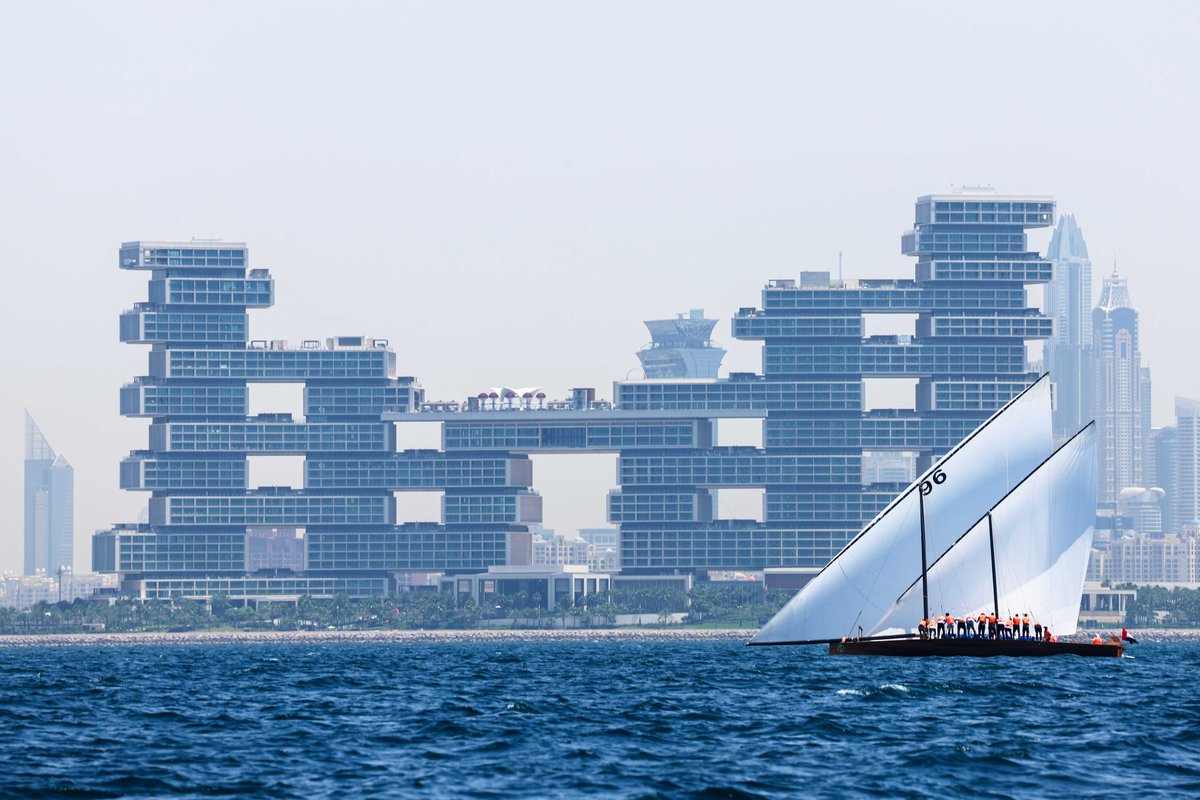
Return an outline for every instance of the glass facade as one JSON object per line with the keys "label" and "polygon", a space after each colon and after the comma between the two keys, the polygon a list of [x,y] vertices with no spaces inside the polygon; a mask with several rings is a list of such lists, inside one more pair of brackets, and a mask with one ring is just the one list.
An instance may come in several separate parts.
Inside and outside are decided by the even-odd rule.
{"label": "glass facade", "polygon": [[[772,280],[763,291],[761,308],[741,308],[731,323],[734,338],[762,341],[762,375],[740,375],[710,383],[630,382],[616,385],[617,409],[649,412],[695,410],[718,418],[735,409],[763,411],[763,449],[719,446],[622,454],[617,465],[621,489],[609,497],[610,521],[620,524],[622,570],[820,568],[889,502],[901,485],[875,483],[863,460],[888,452],[914,459],[918,470],[932,463],[1036,378],[1027,367],[1026,340],[1048,338],[1053,322],[1028,305],[1025,284],[1048,282],[1052,265],[1026,245],[1026,228],[1051,226],[1055,207],[1050,198],[1002,196],[968,189],[959,193],[918,198],[914,228],[902,237],[902,252],[917,259],[913,280],[830,280],[828,273],[807,273],[799,280]],[[705,518],[702,498],[721,488],[761,488],[764,492],[762,521]],[[908,402],[893,398],[894,409],[868,404],[867,384],[874,379],[903,379]],[[911,334],[870,336],[866,316],[882,314],[916,316]]]}
{"label": "glass facade", "polygon": [[[1026,340],[1049,337],[1053,323],[1028,304],[1025,285],[1050,280],[1051,264],[1026,244],[1026,228],[1051,225],[1055,205],[1048,199],[967,192],[918,198],[914,229],[902,237],[903,252],[916,258],[913,280],[831,280],[828,273],[803,273],[799,281],[774,279],[762,290],[760,307],[740,309],[731,323],[734,338],[762,342],[762,373],[734,373],[724,379],[653,379],[616,382],[611,404],[577,388],[574,400],[543,402],[545,395],[481,395],[466,402],[426,403],[413,378],[396,375],[396,356],[385,341],[353,335],[300,344],[247,339],[247,310],[272,304],[275,284],[267,270],[251,270],[245,245],[132,242],[121,247],[122,268],[150,271],[149,300],[122,315],[121,340],[150,346],[148,374],[120,388],[121,414],[149,418],[149,448],[131,453],[119,466],[122,488],[151,492],[149,524],[119,526],[95,535],[94,568],[122,572],[123,584],[148,596],[196,596],[210,590],[253,597],[341,591],[369,595],[392,590],[400,571],[480,571],[494,565],[532,563],[531,525],[542,521],[542,498],[534,491],[530,453],[616,452],[618,487],[605,500],[609,521],[619,526],[620,567],[627,573],[821,567],[895,495],[904,476],[878,467],[894,460],[901,472],[928,466],[1036,378],[1027,367]],[[280,526],[303,531],[303,570],[289,575],[251,575],[247,567],[247,527]],[[284,413],[249,416],[251,383],[303,383],[303,418]],[[249,457],[303,456],[303,486],[255,488],[250,482]],[[397,519],[394,492],[441,492],[441,523],[412,523]],[[395,424],[399,421],[438,421],[442,426],[441,450],[396,451]],[[722,518],[717,491],[761,491],[762,509],[750,520]],[[720,441],[721,419],[760,419],[762,446],[728,446]],[[872,317],[886,314],[912,317],[911,333],[871,335]],[[882,397],[872,381],[888,383],[893,393]]]}
{"label": "glass facade", "polygon": [[61,568],[73,569],[74,505],[74,477],[73,468],[64,456],[55,452],[27,410],[25,416],[24,505],[24,574],[31,576],[41,573],[51,577]]}
{"label": "glass facade", "polygon": [[[249,268],[249,249],[238,243],[131,242],[120,246],[121,268],[150,271],[147,300],[120,315],[120,340],[150,346],[148,374],[120,388],[120,413],[150,419],[148,449],[132,452],[119,466],[121,488],[150,492],[148,524],[120,525],[93,537],[93,569],[121,573],[123,587],[146,598],[205,597],[218,592],[242,598],[345,594],[362,597],[383,594],[396,585],[392,571],[411,569],[482,569],[507,562],[512,536],[528,536],[526,521],[540,521],[540,497],[529,490],[531,475],[528,458],[396,450],[394,423],[380,420],[384,412],[404,413],[418,406],[423,394],[412,377],[396,376],[396,357],[386,341],[351,335],[300,343],[249,340],[247,310],[271,306],[275,286],[269,271]],[[303,572],[287,569],[253,574],[248,560],[247,529],[274,526],[303,531]],[[397,524],[393,492],[406,490],[463,491],[463,497],[447,496],[444,516],[449,525]],[[303,419],[284,412],[249,416],[251,383],[303,383]],[[250,482],[250,456],[303,456],[303,486],[255,488]]]}

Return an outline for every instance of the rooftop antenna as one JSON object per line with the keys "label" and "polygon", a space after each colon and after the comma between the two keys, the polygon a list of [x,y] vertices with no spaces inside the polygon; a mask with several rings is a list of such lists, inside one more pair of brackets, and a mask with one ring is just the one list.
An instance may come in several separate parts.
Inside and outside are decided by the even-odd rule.
{"label": "rooftop antenna", "polygon": [[840,285],[843,281],[843,268],[842,263],[843,259],[843,255],[842,251],[838,251],[838,280]]}

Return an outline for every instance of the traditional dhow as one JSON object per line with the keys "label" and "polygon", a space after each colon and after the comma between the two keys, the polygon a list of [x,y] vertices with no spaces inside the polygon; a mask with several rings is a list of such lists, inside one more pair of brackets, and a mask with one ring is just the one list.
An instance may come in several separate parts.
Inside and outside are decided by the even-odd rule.
{"label": "traditional dhow", "polygon": [[1051,439],[1049,381],[1045,375],[993,415],[889,504],[754,637],[750,645],[829,644],[832,654],[894,655],[1039,656],[1060,654],[1121,655],[1123,645],[1080,644],[1015,637],[1007,639],[967,636],[926,639],[918,634],[918,621],[929,619],[931,608],[969,615],[1024,612],[1062,637],[1076,632],[1083,579],[1095,529],[1095,429],[1090,424],[1056,450]]}

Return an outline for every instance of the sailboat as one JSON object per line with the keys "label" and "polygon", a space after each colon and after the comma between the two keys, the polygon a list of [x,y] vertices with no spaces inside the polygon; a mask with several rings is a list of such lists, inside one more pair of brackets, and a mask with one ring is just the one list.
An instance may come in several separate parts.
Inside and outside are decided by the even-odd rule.
{"label": "sailboat", "polygon": [[1069,653],[1090,656],[1121,656],[1123,643],[1093,644],[1013,638],[922,638],[916,626],[934,610],[975,617],[980,613],[1024,612],[1061,636],[1075,633],[1087,561],[1093,539],[1096,502],[1095,425],[1090,423],[1056,449],[1052,444],[1049,379],[1044,375],[1000,409],[895,498],[761,629],[750,645],[828,644],[831,655],[995,655],[1042,656]]}

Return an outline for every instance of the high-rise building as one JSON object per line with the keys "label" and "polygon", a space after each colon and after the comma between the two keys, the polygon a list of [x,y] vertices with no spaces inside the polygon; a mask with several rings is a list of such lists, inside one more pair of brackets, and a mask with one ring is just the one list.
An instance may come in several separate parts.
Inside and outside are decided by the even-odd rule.
{"label": "high-rise building", "polygon": [[74,476],[73,469],[64,456],[55,453],[27,410],[25,420],[24,505],[24,573],[31,576],[40,572],[49,575],[55,575],[60,568],[70,569],[73,564],[74,510],[73,483]]}
{"label": "high-rise building", "polygon": [[[122,267],[150,271],[149,300],[122,314],[122,341],[151,345],[148,374],[121,389],[122,414],[151,418],[149,449],[132,453],[121,465],[122,487],[151,492],[149,523],[121,526],[93,537],[96,571],[121,572],[123,588],[147,598],[225,595],[244,598],[382,594],[407,584],[406,573],[462,573],[527,567],[534,559],[531,525],[541,522],[541,497],[533,490],[532,453],[616,452],[618,489],[607,495],[608,522],[619,527],[617,555],[626,574],[677,578],[686,573],[820,568],[891,499],[912,472],[934,462],[1037,377],[1027,371],[1026,341],[1048,338],[1053,322],[1028,305],[1025,286],[1050,280],[1051,263],[1028,248],[1026,230],[1053,224],[1052,199],[965,190],[917,199],[915,228],[903,236],[903,253],[917,257],[914,280],[831,280],[828,272],[803,272],[798,280],[771,280],[762,292],[762,308],[742,308],[732,320],[735,338],[762,342],[762,374],[617,381],[612,402],[596,400],[594,389],[575,388],[569,401],[546,400],[542,391],[496,390],[460,401],[427,402],[411,378],[396,377],[394,353],[381,341],[356,336],[305,342],[299,348],[247,337],[247,309],[271,306],[274,282],[267,270],[250,270],[245,244],[134,242],[121,246]],[[282,412],[250,416],[250,390],[263,382],[303,385],[303,419]],[[253,486],[249,460],[277,456],[303,457],[303,486]],[[393,493],[412,490],[441,492],[441,522],[397,523]],[[395,451],[396,422],[441,422],[441,450]],[[715,424],[723,418],[762,419],[762,445],[718,445]],[[718,492],[749,489],[763,496],[757,519],[721,518]],[[700,333],[661,338],[665,351],[711,350],[711,322],[696,314]],[[253,528],[277,529],[269,536],[247,533]],[[293,545],[302,540],[302,569]]]}
{"label": "high-rise building", "polygon": [[1176,456],[1175,444],[1179,429],[1173,425],[1152,430],[1149,437],[1147,456],[1144,460],[1143,478],[1147,487],[1157,487],[1165,490],[1165,498],[1161,504],[1162,530],[1166,532],[1176,532],[1180,530],[1180,522],[1175,513],[1178,480],[1175,460]]}
{"label": "high-rise building", "polygon": [[1200,518],[1200,401],[1177,396],[1175,405],[1176,431],[1172,445],[1172,462],[1174,469],[1172,485],[1168,492],[1167,501],[1171,510],[1171,517],[1176,530],[1195,525]]}
{"label": "high-rise building", "polygon": [[1123,488],[1142,485],[1143,448],[1147,419],[1143,406],[1149,395],[1148,373],[1142,368],[1139,346],[1138,315],[1130,297],[1126,279],[1117,275],[1115,271],[1104,282],[1100,300],[1093,313],[1093,348],[1096,366],[1094,412],[1098,425],[1098,502],[1109,507],[1116,503]]}
{"label": "high-rise building", "polygon": [[638,352],[646,379],[683,378],[715,379],[726,351],[710,339],[717,319],[705,319],[703,309],[692,309],[686,316],[681,312],[675,319],[651,320],[644,322],[650,333],[652,341]]}
{"label": "high-rise building", "polygon": [[1093,385],[1095,370],[1092,355],[1092,267],[1084,237],[1073,215],[1060,216],[1046,255],[1053,265],[1053,277],[1046,287],[1046,312],[1054,321],[1054,332],[1045,347],[1045,366],[1055,386],[1056,398],[1054,417],[1054,432],[1056,437],[1064,438],[1072,435],[1092,419]]}
{"label": "high-rise building", "polygon": [[[609,520],[620,524],[622,570],[820,568],[892,498],[900,485],[864,482],[864,462],[877,452],[914,453],[918,469],[933,462],[1037,377],[1026,372],[1026,340],[1048,338],[1053,323],[1027,304],[1026,285],[1050,280],[1050,262],[1028,248],[1026,229],[1052,225],[1055,205],[1050,198],[1000,195],[985,189],[919,197],[914,229],[903,236],[902,251],[917,258],[915,280],[831,280],[828,273],[809,273],[800,280],[772,280],[762,292],[762,308],[742,308],[733,319],[734,338],[763,341],[762,375],[738,374],[713,382],[635,381],[616,384],[616,406],[624,413],[708,413],[715,418],[736,411],[765,413],[763,449],[697,445],[685,441],[653,451],[622,452],[618,461],[619,490],[610,496]],[[754,487],[764,490],[763,520],[714,519],[713,490]],[[881,315],[891,316],[893,333],[874,334]],[[908,332],[894,333],[896,319],[908,320]]]}
{"label": "high-rise building", "polygon": [[[135,241],[120,246],[120,267],[150,272],[149,298],[121,315],[121,341],[151,345],[148,373],[120,389],[122,415],[150,418],[148,449],[133,452],[120,464],[121,487],[151,492],[149,524],[122,525],[93,537],[94,569],[121,574],[123,589],[145,598],[227,596],[240,598],[383,594],[395,588],[399,570],[476,569],[506,563],[513,548],[528,550],[529,534],[521,522],[533,495],[513,459],[484,458],[461,460],[428,451],[396,452],[394,424],[380,419],[385,411],[405,412],[422,396],[412,378],[396,376],[396,357],[386,341],[356,335],[304,341],[298,348],[281,341],[250,340],[247,310],[272,306],[275,284],[267,269],[250,269],[248,249],[241,243]],[[444,489],[444,527],[433,523],[396,524],[394,491]],[[262,383],[294,385],[303,395],[301,419],[288,412],[251,415],[251,389]],[[303,458],[301,486],[255,486],[251,481],[250,459]],[[303,572],[294,548],[297,533],[303,538]],[[265,536],[251,529],[277,529]]]}

